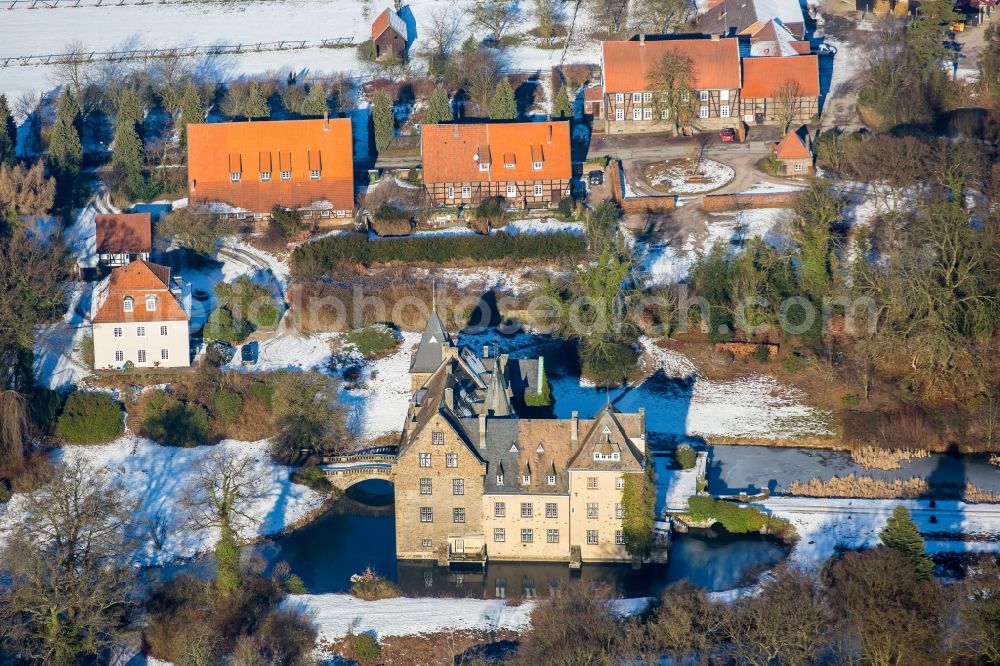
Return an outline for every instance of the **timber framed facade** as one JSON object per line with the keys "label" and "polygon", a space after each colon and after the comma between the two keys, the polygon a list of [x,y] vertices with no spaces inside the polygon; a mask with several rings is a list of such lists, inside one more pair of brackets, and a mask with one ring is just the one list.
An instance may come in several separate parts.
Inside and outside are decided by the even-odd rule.
{"label": "timber framed facade", "polygon": [[569,196],[571,169],[569,123],[565,121],[442,124],[424,126],[421,139],[425,187],[432,202],[441,206],[474,205],[488,198],[501,198],[509,208],[546,208],[556,206],[563,197]]}

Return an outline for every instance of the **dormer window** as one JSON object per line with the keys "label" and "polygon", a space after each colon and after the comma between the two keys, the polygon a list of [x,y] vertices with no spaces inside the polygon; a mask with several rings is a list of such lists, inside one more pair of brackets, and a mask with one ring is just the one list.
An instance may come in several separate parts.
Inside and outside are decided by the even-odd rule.
{"label": "dormer window", "polygon": [[547,484],[550,486],[554,486],[556,483],[556,477],[554,474],[550,474],[547,478]]}
{"label": "dormer window", "polygon": [[235,183],[240,182],[241,176],[240,172],[231,172],[230,175],[231,182]]}
{"label": "dormer window", "polygon": [[504,167],[507,169],[512,169],[516,168],[516,164],[513,162],[505,162]]}
{"label": "dormer window", "polygon": [[320,170],[316,169],[317,170],[311,170],[310,173],[310,179],[315,180],[319,180],[321,176],[321,174]]}
{"label": "dormer window", "polygon": [[490,167],[490,163],[486,162],[482,162],[480,163],[479,164],[479,171],[489,171]]}
{"label": "dormer window", "polygon": [[123,312],[133,312],[134,308],[134,302],[132,296],[126,296],[123,301]]}
{"label": "dormer window", "polygon": [[284,171],[280,171],[280,177],[282,181],[287,181],[291,180],[291,174],[290,170],[282,170]]}
{"label": "dormer window", "polygon": [[147,296],[145,300],[146,311],[156,311],[156,296]]}
{"label": "dormer window", "polygon": [[536,161],[531,164],[533,165],[532,166],[533,170],[538,171],[542,170],[543,166],[543,162],[541,161]]}
{"label": "dormer window", "polygon": [[497,474],[496,477],[496,484],[499,485],[503,485],[504,483],[504,475],[502,474]]}
{"label": "dormer window", "polygon": [[261,171],[260,174],[260,180],[263,182],[269,182],[271,179],[271,172],[269,171]]}
{"label": "dormer window", "polygon": [[530,474],[524,474],[522,478],[522,484],[525,485],[529,485],[531,481],[531,477]]}

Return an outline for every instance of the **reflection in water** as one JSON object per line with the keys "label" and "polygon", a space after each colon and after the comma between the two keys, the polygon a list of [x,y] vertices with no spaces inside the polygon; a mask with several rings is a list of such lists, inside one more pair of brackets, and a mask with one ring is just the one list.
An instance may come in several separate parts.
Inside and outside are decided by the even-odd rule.
{"label": "reflection in water", "polygon": [[[345,513],[341,504],[305,527],[258,547],[268,562],[287,561],[312,594],[349,591],[349,576],[368,567],[396,582],[406,596],[446,596],[517,599],[548,596],[551,590],[575,580],[601,582],[625,597],[656,596],[671,582],[687,580],[712,591],[734,588],[749,582],[762,570],[772,567],[787,555],[787,547],[774,539],[760,536],[738,537],[719,531],[699,530],[697,534],[675,535],[668,565],[646,566],[639,570],[620,564],[585,564],[581,571],[571,572],[566,563],[510,562],[489,562],[486,571],[448,569],[427,561],[397,561],[395,557],[394,517]],[[379,492],[366,486],[365,492]]]}

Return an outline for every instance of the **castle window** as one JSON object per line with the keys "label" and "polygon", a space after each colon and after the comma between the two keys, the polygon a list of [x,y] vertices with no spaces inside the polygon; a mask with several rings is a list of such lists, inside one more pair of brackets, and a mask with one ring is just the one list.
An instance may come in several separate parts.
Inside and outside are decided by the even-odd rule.
{"label": "castle window", "polygon": [[143,326],[137,326],[136,331],[137,337],[145,337],[145,327]]}
{"label": "castle window", "polygon": [[504,478],[503,474],[500,474],[496,475],[496,484],[499,485],[503,485],[504,483]]}
{"label": "castle window", "polygon": [[445,453],[446,465],[447,468],[458,468],[458,457],[456,453]]}
{"label": "castle window", "polygon": [[433,543],[431,539],[422,539],[421,542],[421,547],[425,549],[430,549],[433,547]]}
{"label": "castle window", "polygon": [[615,513],[616,519],[620,520],[624,518],[624,511],[622,503],[615,503]]}
{"label": "castle window", "polygon": [[547,480],[548,485],[553,486],[556,484],[556,476],[554,475],[548,475]]}
{"label": "castle window", "polygon": [[494,528],[494,542],[505,542],[505,528]]}
{"label": "castle window", "polygon": [[431,467],[431,453],[419,453],[419,463],[420,467],[428,468]]}
{"label": "castle window", "polygon": [[558,518],[558,505],[555,503],[546,503],[545,508],[546,518]]}
{"label": "castle window", "polygon": [[464,479],[458,478],[460,479],[453,479],[453,495],[464,495]]}
{"label": "castle window", "polygon": [[587,511],[587,519],[597,519],[599,510],[597,503],[587,503],[586,507]]}
{"label": "castle window", "polygon": [[520,507],[521,509],[521,518],[533,518],[533,503],[521,503]]}
{"label": "castle window", "polygon": [[134,308],[134,302],[132,296],[126,296],[123,301],[123,312],[133,312]]}
{"label": "castle window", "polygon": [[441,432],[434,431],[436,432],[432,432],[432,443],[436,445],[444,445],[444,434]]}
{"label": "castle window", "polygon": [[616,480],[616,489],[620,490],[624,489],[624,477],[618,477]]}
{"label": "castle window", "polygon": [[525,485],[529,485],[531,481],[531,476],[527,474],[522,476],[522,484]]}
{"label": "castle window", "polygon": [[420,521],[428,523],[433,521],[433,515],[431,507],[420,507]]}
{"label": "castle window", "polygon": [[587,536],[587,545],[598,545],[599,541],[599,534],[598,530],[587,530],[586,534]]}
{"label": "castle window", "polygon": [[624,539],[623,530],[616,530],[615,535],[615,541],[616,545],[625,545]]}
{"label": "castle window", "polygon": [[505,502],[494,502],[494,513],[495,517],[501,518],[505,517]]}
{"label": "castle window", "polygon": [[122,337],[123,333],[123,331],[121,327],[116,327],[113,329],[113,333],[114,337],[119,338],[117,337]]}
{"label": "castle window", "polygon": [[598,489],[598,477],[587,477],[587,489]]}
{"label": "castle window", "polygon": [[160,325],[160,336],[164,336],[168,334],[168,328],[166,325],[162,325],[161,327]]}
{"label": "castle window", "polygon": [[115,352],[115,361],[118,362],[123,362],[124,360],[124,352],[120,350],[116,351]]}
{"label": "castle window", "polygon": [[432,494],[432,480],[429,478],[422,478],[419,480],[420,494],[424,495],[428,495]]}
{"label": "castle window", "polygon": [[530,528],[522,528],[521,531],[521,543],[533,543],[533,530]]}
{"label": "castle window", "polygon": [[559,529],[547,529],[547,543],[559,543]]}
{"label": "castle window", "polygon": [[457,507],[453,509],[453,523],[465,523],[465,509],[463,508]]}

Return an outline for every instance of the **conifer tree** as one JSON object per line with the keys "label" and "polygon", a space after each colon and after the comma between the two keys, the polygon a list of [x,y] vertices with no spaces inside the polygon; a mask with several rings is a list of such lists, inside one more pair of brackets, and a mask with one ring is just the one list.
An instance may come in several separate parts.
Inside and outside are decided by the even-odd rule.
{"label": "conifer tree", "polygon": [[145,164],[145,159],[143,143],[136,130],[136,126],[130,123],[119,124],[116,132],[112,157],[113,163],[122,170],[126,177],[126,183],[131,195],[134,196],[141,191],[144,184],[143,172]]}
{"label": "conifer tree", "polygon": [[489,117],[494,120],[515,119],[517,116],[517,107],[514,92],[508,77],[504,77],[504,79],[498,84],[490,103],[490,108]]}
{"label": "conifer tree", "polygon": [[425,123],[430,124],[437,124],[443,122],[450,122],[453,118],[449,97],[447,92],[442,85],[438,85],[433,92],[428,103],[428,110],[425,119]]}
{"label": "conifer tree", "polygon": [[141,137],[144,118],[144,112],[142,107],[142,103],[137,93],[132,88],[126,88],[122,93],[118,101],[115,120],[116,124],[116,133],[119,126],[126,125],[131,125]]}
{"label": "conifer tree", "polygon": [[194,84],[188,83],[184,91],[181,102],[178,133],[181,148],[186,149],[187,129],[188,125],[194,123],[202,123],[205,119],[205,112],[200,93]]}
{"label": "conifer tree", "polygon": [[567,86],[562,85],[556,95],[552,115],[557,118],[573,118],[573,113],[572,105],[568,95]]}
{"label": "conifer tree", "polygon": [[250,85],[245,112],[247,118],[270,118],[270,107],[262,86],[259,83],[255,82]]}
{"label": "conifer tree", "polygon": [[925,552],[925,544],[924,540],[906,507],[901,505],[895,507],[884,528],[879,535],[884,545],[899,551],[907,557],[913,564],[918,578],[925,579],[930,577],[933,567],[933,561]]}
{"label": "conifer tree", "polygon": [[10,110],[6,95],[0,93],[0,165],[5,164],[11,165],[14,163],[16,154],[16,126]]}
{"label": "conifer tree", "polygon": [[52,130],[48,151],[48,166],[57,183],[57,201],[59,205],[73,205],[79,185],[79,179],[83,155],[81,139],[77,127],[79,108],[70,92],[66,92],[61,99],[55,124]]}
{"label": "conifer tree", "polygon": [[374,128],[376,149],[380,154],[388,147],[394,135],[395,120],[392,102],[387,94],[380,90],[372,96],[372,117]]}
{"label": "conifer tree", "polygon": [[329,111],[328,96],[323,82],[314,82],[310,88],[307,96],[303,103],[301,110],[302,115],[307,116],[322,116]]}

